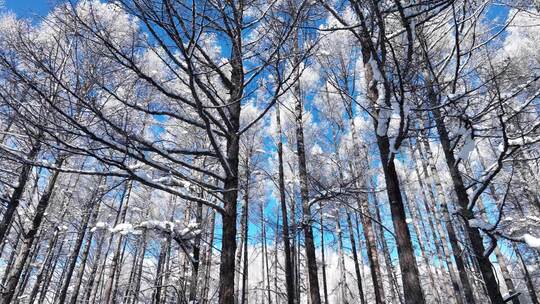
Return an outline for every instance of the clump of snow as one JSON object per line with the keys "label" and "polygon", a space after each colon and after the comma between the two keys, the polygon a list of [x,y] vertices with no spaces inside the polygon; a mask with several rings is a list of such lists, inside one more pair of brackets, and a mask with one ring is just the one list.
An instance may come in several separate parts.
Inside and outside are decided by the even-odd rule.
{"label": "clump of snow", "polygon": [[522,239],[529,247],[534,248],[540,248],[540,238],[533,236],[527,233],[522,236]]}
{"label": "clump of snow", "polygon": [[119,233],[123,235],[126,235],[134,232],[134,228],[132,224],[128,223],[123,223],[119,224],[113,228],[109,229],[111,233]]}
{"label": "clump of snow", "polygon": [[475,149],[475,141],[472,135],[472,131],[468,131],[466,137],[465,141],[458,155],[458,159],[467,160],[472,151]]}
{"label": "clump of snow", "polygon": [[407,224],[410,224],[414,221],[410,218],[408,218],[405,220]]}

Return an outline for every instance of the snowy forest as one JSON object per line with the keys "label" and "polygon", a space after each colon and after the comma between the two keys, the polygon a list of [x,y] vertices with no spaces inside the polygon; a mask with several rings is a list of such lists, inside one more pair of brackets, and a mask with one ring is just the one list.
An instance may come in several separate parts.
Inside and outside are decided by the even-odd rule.
{"label": "snowy forest", "polygon": [[[540,284],[540,0],[53,0],[46,11],[23,15],[9,7],[20,0],[6,0],[0,7],[0,304],[17,303],[286,304],[424,304],[539,304]],[[48,0],[19,1],[34,4]]]}

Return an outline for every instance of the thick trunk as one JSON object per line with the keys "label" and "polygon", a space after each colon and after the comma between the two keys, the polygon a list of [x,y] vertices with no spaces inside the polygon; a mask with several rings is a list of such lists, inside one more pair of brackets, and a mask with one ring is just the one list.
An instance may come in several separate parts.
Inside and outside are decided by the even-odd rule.
{"label": "thick trunk", "polygon": [[[46,189],[38,202],[34,216],[31,225],[30,230],[24,234],[21,247],[17,256],[15,263],[10,271],[4,288],[0,294],[0,304],[7,304],[11,302],[25,264],[31,252],[32,245],[35,237],[40,227],[51,198],[59,173],[59,171],[54,171],[51,176]],[[56,164],[57,166],[61,166],[62,160],[59,160]]]}
{"label": "thick trunk", "polygon": [[282,223],[282,233],[284,245],[285,278],[287,297],[287,304],[294,304],[294,278],[292,260],[292,254],[291,250],[289,229],[288,222],[288,216],[286,198],[286,194],[284,174],[283,155],[283,149],[282,134],[280,112],[280,105],[276,104],[276,122],[278,130],[277,153],[278,153],[279,185],[280,200]]}
{"label": "thick trunk", "polygon": [[[396,236],[397,248],[402,278],[402,285],[404,292],[404,300],[406,304],[421,303],[425,303],[419,277],[419,272],[416,262],[410,234],[406,221],[405,210],[401,194],[399,182],[394,160],[391,154],[389,138],[387,134],[380,134],[377,132],[376,137],[381,163],[383,170],[386,184],[386,188],[394,230]],[[363,57],[365,76],[365,81],[369,84],[367,90],[368,98],[374,108],[385,106],[390,106],[390,92],[379,92],[378,85],[378,81],[374,76],[373,66],[368,63],[373,55],[369,51],[368,44],[362,40],[362,45],[367,47],[363,52]],[[380,131],[378,117],[381,111],[377,110],[373,119],[375,130]],[[379,97],[383,97],[385,105],[380,104]],[[363,39],[371,39],[369,38],[363,37]]]}
{"label": "thick trunk", "polygon": [[420,216],[420,213],[417,209],[416,202],[409,200],[406,189],[404,189],[403,193],[402,191],[404,202],[408,203],[409,210],[411,217],[412,222],[411,223],[415,231],[416,237],[418,241],[418,246],[420,250],[420,254],[425,266],[429,281],[430,286],[429,286],[433,293],[434,302],[440,303],[440,297],[435,283],[433,271],[431,267],[431,264],[426,255],[426,241],[423,237],[422,231],[426,231],[425,227],[419,228],[419,222],[423,224],[423,220]]}
{"label": "thick trunk", "polygon": [[[373,230],[373,225],[369,208],[368,194],[360,194],[357,201],[358,207],[360,211],[360,219],[362,223],[363,231],[366,244],[371,276],[376,304],[380,304],[385,302],[384,289],[380,265],[379,257],[376,244],[375,234]],[[356,183],[358,188],[367,188],[367,182],[365,177],[361,176],[361,168],[368,168],[367,150],[364,146],[363,152],[358,141],[358,137],[353,115],[352,103],[349,103],[347,107],[347,112],[350,123],[354,153],[353,165],[350,168],[356,178],[361,180]]]}
{"label": "thick trunk", "polygon": [[233,85],[230,91],[230,104],[227,108],[230,116],[229,121],[231,126],[227,137],[226,158],[228,173],[223,185],[225,190],[223,194],[224,213],[222,215],[222,240],[219,283],[219,304],[235,304],[235,294],[234,290],[235,276],[236,229],[237,215],[238,184],[239,184],[238,170],[239,160],[239,138],[238,131],[240,128],[241,101],[243,96],[244,80],[244,69],[242,59],[242,37],[239,29],[232,41],[232,49],[230,62],[231,66],[231,81]]}
{"label": "thick trunk", "polygon": [[438,106],[437,98],[434,92],[431,90],[429,98],[431,103],[432,111],[434,115],[436,126],[452,181],[453,188],[457,197],[459,206],[462,210],[461,212],[464,219],[464,229],[471,243],[471,248],[477,262],[486,286],[488,295],[493,304],[503,304],[503,299],[495,274],[493,270],[493,266],[488,257],[484,255],[485,249],[483,243],[483,239],[478,228],[470,226],[468,220],[473,218],[473,214],[469,210],[469,199],[466,188],[458,168],[456,160],[453,153],[452,146],[443,117]]}
{"label": "thick trunk", "polygon": [[[16,186],[10,198],[8,203],[7,208],[3,214],[2,219],[0,222],[0,243],[3,243],[9,229],[11,223],[15,214],[17,208],[24,193],[25,187],[28,181],[30,173],[32,169],[32,164],[23,164]],[[38,139],[33,145],[31,149],[28,154],[27,158],[31,161],[35,159],[40,149],[41,145]]]}
{"label": "thick trunk", "polygon": [[312,225],[312,219],[311,208],[309,198],[308,177],[306,159],[304,138],[303,125],[303,109],[302,100],[297,88],[295,108],[296,131],[296,135],[298,162],[298,167],[300,182],[300,187],[302,210],[303,219],[302,224],[304,236],[304,240],[309,288],[309,297],[311,300],[310,304],[320,304],[321,302],[319,288],[317,265],[314,240]]}

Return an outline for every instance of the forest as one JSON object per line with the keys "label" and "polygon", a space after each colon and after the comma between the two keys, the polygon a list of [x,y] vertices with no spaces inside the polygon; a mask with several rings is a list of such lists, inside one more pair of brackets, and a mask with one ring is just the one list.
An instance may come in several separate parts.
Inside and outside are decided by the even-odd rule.
{"label": "forest", "polygon": [[[0,304],[25,303],[286,304],[539,304],[540,282],[540,0],[6,0],[0,7]],[[30,13],[12,9],[21,2],[35,7],[47,1],[48,9]]]}

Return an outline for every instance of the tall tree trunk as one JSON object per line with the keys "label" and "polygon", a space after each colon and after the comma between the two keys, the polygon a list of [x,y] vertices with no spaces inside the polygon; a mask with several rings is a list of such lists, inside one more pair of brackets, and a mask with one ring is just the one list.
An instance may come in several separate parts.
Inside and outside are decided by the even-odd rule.
{"label": "tall tree trunk", "polygon": [[47,271],[52,261],[54,255],[54,251],[59,234],[59,229],[55,227],[55,230],[47,245],[47,253],[45,254],[45,258],[41,266],[39,271],[37,273],[36,280],[29,297],[29,303],[34,303],[36,297],[38,293],[42,282],[47,274]]}
{"label": "tall tree trunk", "polygon": [[340,215],[339,208],[336,208],[335,216],[336,222],[336,228],[338,236],[338,255],[339,259],[340,281],[339,285],[340,291],[340,296],[341,300],[340,303],[347,304],[349,303],[347,297],[347,290],[348,288],[346,278],[345,260],[344,256],[343,235],[340,219]]}
{"label": "tall tree trunk", "polygon": [[400,291],[399,285],[397,279],[396,271],[391,259],[390,253],[384,233],[381,218],[379,203],[376,194],[373,195],[375,210],[375,214],[377,222],[378,222],[377,227],[378,233],[380,236],[381,245],[383,254],[385,260],[387,277],[390,285],[391,296],[392,298],[392,303],[403,303],[402,295]]}
{"label": "tall tree trunk", "polygon": [[309,286],[309,297],[311,300],[310,304],[321,304],[320,296],[318,276],[315,248],[312,225],[312,219],[311,208],[309,198],[308,177],[306,159],[303,125],[303,109],[302,98],[300,93],[300,89],[297,84],[295,100],[295,112],[296,134],[299,178],[303,219],[302,224],[304,235],[304,241],[307,266],[307,270]]}
{"label": "tall tree trunk", "polygon": [[[91,248],[92,243],[94,234],[94,231],[90,230],[89,235],[88,234],[84,250],[81,257],[80,267],[75,281],[75,285],[70,298],[70,304],[76,304],[81,285],[82,285],[84,274],[86,267],[86,265]],[[99,213],[100,205],[100,201],[97,201],[95,206],[92,206],[92,213],[90,221],[93,224],[95,224]]]}
{"label": "tall tree trunk", "polygon": [[[378,253],[375,238],[375,234],[373,230],[373,225],[369,208],[369,204],[368,195],[362,192],[357,199],[357,203],[360,213],[359,213],[362,224],[364,236],[366,243],[371,276],[376,304],[381,304],[385,302],[384,289]],[[354,120],[352,104],[353,103],[349,102],[346,109],[350,123],[351,132],[354,151],[353,150],[354,156],[353,163],[350,167],[351,171],[358,181],[356,181],[357,187],[367,189],[367,182],[366,177],[361,175],[362,168],[368,168],[367,146],[362,148],[358,140],[359,140]]]}
{"label": "tall tree trunk", "polygon": [[286,194],[283,159],[283,143],[280,112],[280,106],[278,102],[276,105],[276,121],[278,132],[277,148],[278,160],[279,188],[282,223],[282,233],[284,245],[285,278],[285,282],[287,295],[287,304],[294,304],[294,278],[292,260],[292,254],[291,250],[289,229],[288,222],[288,216],[286,198]]}
{"label": "tall tree trunk", "polygon": [[536,295],[536,291],[533,280],[532,279],[524,259],[519,249],[516,245],[513,245],[515,251],[523,267],[526,284],[531,301],[534,304],[539,304],[538,296]]}
{"label": "tall tree trunk", "polygon": [[[224,212],[222,215],[222,240],[219,283],[219,304],[234,304],[235,297],[234,290],[236,239],[237,205],[239,177],[239,136],[238,132],[240,128],[241,101],[243,96],[244,82],[244,71],[242,53],[242,39],[241,30],[238,30],[232,38],[231,55],[229,60],[231,67],[231,80],[232,86],[229,92],[230,100],[227,110],[230,116],[229,122],[231,126],[227,135],[226,154],[227,167],[229,172],[226,177],[223,185],[225,190],[222,197],[223,201]],[[243,12],[239,12],[240,17]]]}
{"label": "tall tree trunk", "polygon": [[249,286],[248,285],[248,254],[248,230],[249,222],[248,224],[249,214],[249,181],[250,177],[249,162],[249,158],[247,158],[245,165],[245,171],[246,176],[245,187],[243,196],[244,206],[243,204],[241,225],[243,240],[243,256],[242,263],[243,261],[242,270],[242,283],[241,304],[247,304],[248,290]]}
{"label": "tall tree trunk", "polygon": [[459,245],[459,242],[449,210],[447,201],[445,195],[440,176],[435,165],[435,160],[432,153],[430,145],[426,138],[422,136],[421,141],[421,146],[426,153],[427,161],[430,171],[430,176],[435,186],[435,190],[437,194],[438,201],[442,212],[451,247],[463,290],[465,297],[466,303],[474,304],[475,300],[473,294],[473,290],[469,280],[464,261],[462,250]]}
{"label": "tall tree trunk", "polygon": [[[447,286],[447,291],[448,295],[452,294],[452,291],[457,304],[463,304],[463,299],[458,276],[456,273],[455,266],[450,255],[450,250],[446,234],[441,222],[441,218],[436,209],[436,201],[435,196],[432,192],[435,191],[441,195],[440,184],[433,190],[432,186],[434,183],[431,175],[428,171],[420,140],[417,140],[417,149],[420,155],[420,164],[430,186],[426,186],[420,173],[418,166],[419,162],[417,160],[414,148],[410,151],[415,167],[415,172],[417,176],[419,185],[421,189],[424,200],[424,207],[429,214],[430,212],[434,219],[428,215],[428,220],[432,233],[432,238],[435,243],[440,261],[442,267],[442,261],[444,260],[448,268],[448,272],[450,276],[452,290],[450,290],[450,286]],[[452,223],[445,220],[448,225],[452,225]],[[444,196],[439,197],[444,200]],[[460,255],[456,258],[462,258]],[[440,279],[445,280],[442,276]]]}
{"label": "tall tree trunk", "polygon": [[204,276],[203,285],[201,293],[202,304],[208,304],[209,298],[209,284],[211,272],[212,258],[213,250],[215,222],[215,212],[212,212],[211,215],[209,229],[209,234],[207,242],[207,246],[205,255]]}
{"label": "tall tree trunk", "polygon": [[[115,301],[113,288],[115,280],[119,274],[118,268],[121,262],[121,250],[123,246],[124,241],[124,236],[120,233],[116,247],[116,248],[113,254],[113,258],[111,262],[109,278],[105,289],[105,293],[103,301],[104,304],[114,303]],[[127,212],[129,204],[132,187],[132,181],[128,181],[125,189],[123,193],[121,198],[120,209],[120,217],[115,222],[115,226],[119,224],[125,222]]]}
{"label": "tall tree trunk", "polygon": [[[15,214],[16,210],[20,203],[22,197],[32,169],[32,165],[27,163],[28,164],[23,164],[21,172],[20,172],[16,186],[10,198],[8,203],[7,208],[3,214],[2,219],[0,222],[0,243],[3,243],[9,229],[11,223]],[[35,159],[41,148],[40,135],[33,145],[28,153],[27,158],[31,161]]]}
{"label": "tall tree trunk", "polygon": [[[66,275],[63,282],[60,293],[58,297],[58,303],[64,303],[66,300],[68,290],[75,267],[78,259],[79,253],[83,243],[85,234],[88,227],[89,220],[93,215],[95,206],[99,203],[95,200],[95,196],[98,194],[99,186],[102,182],[98,182],[98,187],[94,190],[89,202],[83,207],[84,213],[81,225],[78,232],[77,238],[71,253],[68,259],[68,263],[66,271]],[[79,287],[75,285],[75,289],[78,291]]]}
{"label": "tall tree trunk", "polygon": [[323,290],[324,294],[324,298],[325,304],[329,304],[328,295],[327,277],[326,266],[325,244],[324,235],[324,217],[322,213],[320,215],[320,229],[321,233],[320,237],[321,249],[322,271]]}
{"label": "tall tree trunk", "polygon": [[[425,303],[419,277],[419,273],[412,244],[410,233],[406,222],[405,211],[395,164],[394,159],[391,155],[389,138],[387,134],[382,135],[377,132],[376,138],[382,166],[386,183],[386,189],[396,238],[398,255],[402,277],[402,286],[404,291],[404,299],[406,304],[413,304]],[[369,53],[369,48],[362,50],[366,83],[368,83],[368,98],[373,106],[378,105],[379,94],[385,94],[377,88],[377,81],[374,77],[373,66],[368,62],[373,54]],[[378,121],[379,112],[378,110],[373,120],[375,129],[379,130]],[[390,94],[386,93],[384,97],[386,105],[389,105]],[[368,44],[364,43],[361,45],[365,46]]]}
{"label": "tall tree trunk", "polygon": [[436,127],[443,149],[448,169],[449,169],[454,190],[457,196],[458,202],[462,215],[465,220],[463,224],[466,232],[470,240],[473,253],[478,264],[487,289],[487,292],[492,304],[501,304],[504,302],[499,287],[496,276],[493,270],[493,266],[488,257],[484,255],[485,249],[483,243],[483,239],[478,228],[470,226],[468,220],[472,219],[473,215],[469,210],[469,199],[465,185],[461,174],[459,171],[453,151],[451,142],[444,122],[444,118],[441,113],[437,99],[437,96],[432,87],[428,85],[428,96],[434,117]]}
{"label": "tall tree trunk", "polygon": [[[200,252],[201,236],[197,235],[194,241],[192,254],[193,254],[192,272],[191,274],[189,292],[189,301],[194,301],[196,300],[198,284],[199,273],[200,259]],[[197,207],[195,214],[195,218],[198,225],[201,225],[202,219],[203,205],[198,202]]]}
{"label": "tall tree trunk", "polygon": [[360,266],[354,233],[350,213],[348,210],[346,212],[348,229],[349,231],[349,235],[353,260],[355,268],[355,272],[360,301],[360,304],[365,304],[365,298],[363,288],[362,276],[361,273]]}
{"label": "tall tree trunk", "polygon": [[[16,288],[25,264],[31,252],[32,245],[36,235],[40,227],[54,189],[57,179],[59,175],[59,171],[54,171],[50,178],[46,189],[39,201],[36,207],[35,213],[31,225],[30,230],[24,234],[22,244],[13,267],[10,271],[4,288],[0,293],[0,304],[7,304],[11,303]],[[64,159],[59,159],[55,164],[60,167]]]}
{"label": "tall tree trunk", "polygon": [[[404,202],[408,204],[409,210],[411,217],[413,229],[415,230],[421,257],[424,262],[429,280],[430,290],[431,288],[433,292],[434,302],[440,303],[440,297],[436,286],[432,269],[429,261],[426,255],[426,246],[419,224],[422,220],[420,217],[418,210],[417,212],[416,202],[408,199],[406,186],[405,188],[402,193]],[[421,230],[425,231],[425,227]]]}

